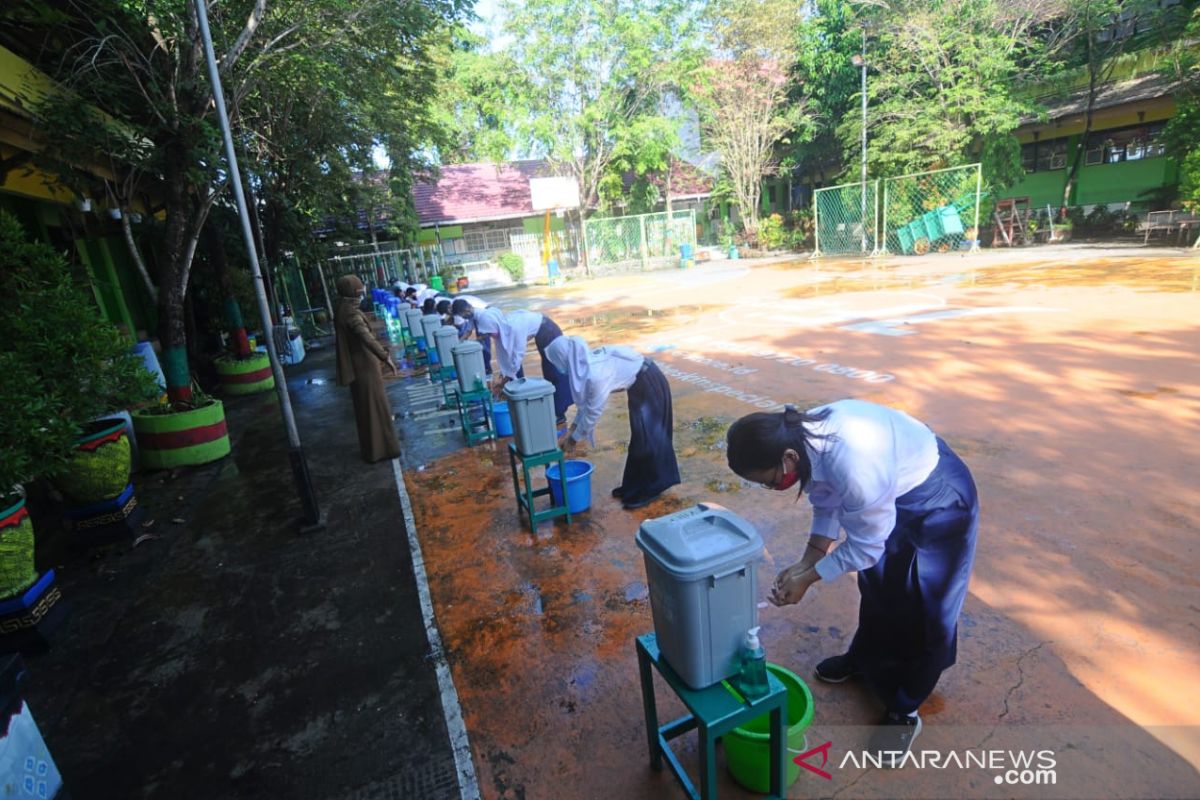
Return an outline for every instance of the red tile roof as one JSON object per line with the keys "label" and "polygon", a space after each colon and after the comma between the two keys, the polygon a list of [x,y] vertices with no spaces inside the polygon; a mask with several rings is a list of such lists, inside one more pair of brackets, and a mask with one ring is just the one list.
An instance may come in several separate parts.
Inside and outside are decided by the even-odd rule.
{"label": "red tile roof", "polygon": [[497,165],[491,162],[442,166],[437,183],[419,182],[413,186],[414,205],[421,225],[458,223],[491,219],[533,216],[529,183],[530,178],[548,176],[549,172],[542,160],[526,160]]}

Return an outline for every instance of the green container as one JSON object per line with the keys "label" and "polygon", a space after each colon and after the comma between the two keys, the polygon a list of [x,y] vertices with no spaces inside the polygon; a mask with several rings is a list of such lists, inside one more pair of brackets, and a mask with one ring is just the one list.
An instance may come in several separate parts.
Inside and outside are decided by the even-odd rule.
{"label": "green container", "polygon": [[32,522],[25,507],[25,498],[0,495],[0,599],[6,599],[21,593],[37,580],[38,575],[34,567],[34,552],[35,542]]}
{"label": "green container", "polygon": [[[770,790],[770,751],[769,714],[764,714],[743,726],[737,727],[723,738],[727,764],[732,777],[744,787],[754,792],[765,794]],[[794,758],[807,750],[805,733],[812,723],[814,712],[812,695],[806,684],[792,672],[776,664],[768,663],[766,668],[787,688],[787,779],[785,788],[792,785],[798,778],[801,767],[794,762]]]}
{"label": "green container", "polygon": [[430,278],[430,284],[431,288],[440,292],[445,291],[444,281],[441,275],[435,275]]}
{"label": "green container", "polygon": [[132,466],[131,444],[125,430],[125,421],[121,418],[110,418],[92,424],[85,435],[75,443],[75,448],[68,463],[54,478],[54,485],[76,505],[84,506],[118,497],[128,484]]}
{"label": "green container", "polygon": [[965,229],[959,212],[956,207],[948,205],[940,207],[937,211],[939,218],[940,226],[944,236],[953,236],[965,234]]}
{"label": "green container", "polygon": [[254,350],[248,357],[240,358],[228,355],[219,357],[215,361],[216,370],[224,392],[228,395],[247,395],[271,390],[276,386],[268,354]]}
{"label": "green container", "polygon": [[143,466],[149,469],[163,469],[208,463],[229,454],[231,447],[225,420],[223,404],[217,399],[207,404],[187,411],[154,414],[143,410],[133,412],[132,417]]}

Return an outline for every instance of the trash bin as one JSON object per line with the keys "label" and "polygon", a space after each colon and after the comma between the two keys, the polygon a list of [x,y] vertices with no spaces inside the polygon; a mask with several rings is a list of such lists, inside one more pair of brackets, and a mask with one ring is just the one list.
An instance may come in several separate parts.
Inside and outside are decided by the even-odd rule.
{"label": "trash bin", "polygon": [[16,655],[0,656],[0,730],[3,734],[0,738],[0,792],[5,797],[29,797],[50,799],[65,796],[62,778],[42,737],[30,709],[21,696],[26,674],[22,658]]}
{"label": "trash bin", "polygon": [[434,332],[434,346],[442,366],[448,369],[454,367],[453,348],[458,342],[458,331],[454,326],[443,325]]}
{"label": "trash bin", "polygon": [[687,268],[694,265],[693,246],[689,243],[684,243],[680,245],[680,268]]}
{"label": "trash bin", "polygon": [[441,275],[433,275],[430,280],[430,287],[435,290],[440,292],[445,291],[445,286]]}
{"label": "trash bin", "polygon": [[554,408],[554,385],[542,378],[518,378],[505,384],[503,392],[509,405],[513,420],[514,440],[519,453],[528,456],[555,450],[557,446],[557,438]]}
{"label": "trash bin", "polygon": [[453,363],[460,391],[464,393],[482,390],[487,386],[485,366],[482,353],[482,345],[476,341],[466,341],[455,345],[451,348]]}
{"label": "trash bin", "polygon": [[757,625],[757,586],[756,563],[763,555],[763,540],[751,524],[718,504],[702,503],[691,508],[643,522],[636,537],[637,546],[643,551],[654,626],[662,656],[689,687],[703,689],[738,673],[740,666],[739,652],[747,630]]}
{"label": "trash bin", "polygon": [[422,326],[422,320],[423,314],[418,310],[410,308],[402,312],[407,322],[407,326],[414,341],[423,340],[424,334]]}

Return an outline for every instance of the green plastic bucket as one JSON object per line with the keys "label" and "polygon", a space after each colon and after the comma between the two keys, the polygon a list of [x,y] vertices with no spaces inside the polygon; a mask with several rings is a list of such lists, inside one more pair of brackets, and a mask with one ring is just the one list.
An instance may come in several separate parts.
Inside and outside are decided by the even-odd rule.
{"label": "green plastic bucket", "polygon": [[[764,714],[743,726],[735,728],[723,738],[727,764],[732,777],[740,784],[751,791],[764,794],[770,790],[769,714]],[[795,674],[780,665],[768,663],[767,668],[787,689],[787,786],[791,786],[798,778],[800,768],[792,759],[806,751],[805,734],[814,719],[813,698],[807,685]]]}

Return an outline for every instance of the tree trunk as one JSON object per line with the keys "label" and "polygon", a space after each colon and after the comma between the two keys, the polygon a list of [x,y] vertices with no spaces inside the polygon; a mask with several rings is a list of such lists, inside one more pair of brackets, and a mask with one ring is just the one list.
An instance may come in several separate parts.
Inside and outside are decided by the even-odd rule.
{"label": "tree trunk", "polygon": [[151,279],[143,258],[132,234],[129,208],[122,209],[121,225],[126,245],[152,300],[158,301],[158,290]]}
{"label": "tree trunk", "polygon": [[168,145],[166,164],[166,222],[163,239],[163,264],[158,301],[158,311],[162,352],[162,365],[166,379],[168,396],[173,405],[181,406],[190,403],[192,399],[190,372],[188,365],[183,304],[185,288],[182,284],[186,246],[185,241],[192,203],[184,192],[186,164],[184,154],[179,146]]}
{"label": "tree trunk", "polygon": [[1064,189],[1060,211],[1060,216],[1065,218],[1070,201],[1070,197],[1086,150],[1094,119],[1094,108],[1096,96],[1097,78],[1094,70],[1090,70],[1088,99],[1085,117],[1085,126],[1071,162]]}

